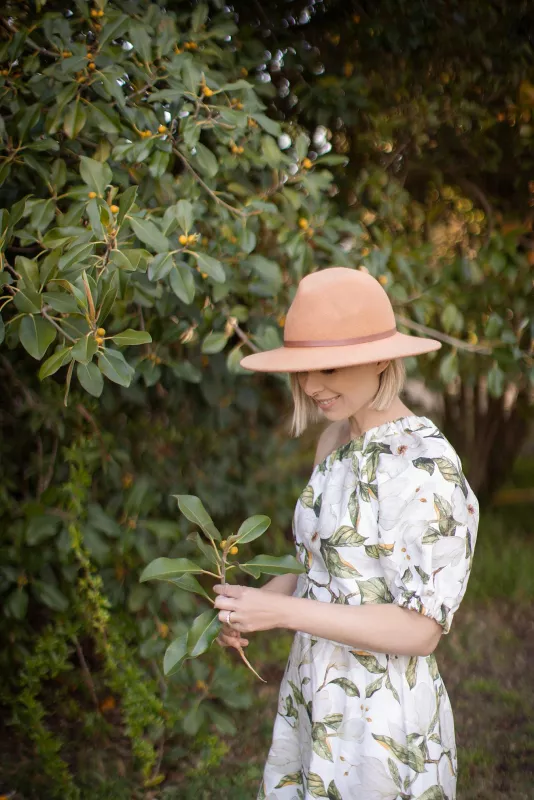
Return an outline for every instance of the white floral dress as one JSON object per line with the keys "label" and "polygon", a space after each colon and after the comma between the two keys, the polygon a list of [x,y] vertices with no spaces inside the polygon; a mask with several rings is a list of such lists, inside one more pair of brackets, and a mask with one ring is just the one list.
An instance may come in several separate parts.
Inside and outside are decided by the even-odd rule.
{"label": "white floral dress", "polygon": [[[340,604],[393,603],[436,619],[446,634],[465,591],[471,567],[478,522],[478,502],[467,484],[456,452],[428,418],[419,416],[409,416],[374,428],[331,453],[315,469],[297,504],[294,520],[294,536],[298,559],[307,571],[299,576],[295,596]],[[452,710],[434,655],[409,657],[370,652],[297,631],[282,680],[272,742],[257,800],[309,800],[314,797],[340,800],[455,800],[457,764]]]}

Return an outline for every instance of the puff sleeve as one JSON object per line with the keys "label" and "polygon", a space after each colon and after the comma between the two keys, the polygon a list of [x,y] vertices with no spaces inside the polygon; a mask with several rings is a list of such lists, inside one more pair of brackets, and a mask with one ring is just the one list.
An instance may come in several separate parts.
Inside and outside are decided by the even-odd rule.
{"label": "puff sleeve", "polygon": [[471,568],[479,517],[478,502],[463,474],[460,461],[452,446],[444,438],[424,439],[413,433],[406,447],[395,445],[389,453],[382,454],[377,475],[379,536],[382,544],[391,546],[392,554],[383,564],[387,582],[395,604],[416,611],[434,619],[442,626],[444,633],[449,632],[453,616],[464,596]]}

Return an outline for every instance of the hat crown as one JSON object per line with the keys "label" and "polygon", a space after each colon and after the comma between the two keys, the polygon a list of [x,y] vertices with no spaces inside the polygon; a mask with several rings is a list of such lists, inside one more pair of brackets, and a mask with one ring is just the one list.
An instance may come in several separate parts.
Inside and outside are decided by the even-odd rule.
{"label": "hat crown", "polygon": [[388,296],[378,281],[365,271],[341,267],[330,267],[308,275],[301,280],[293,301],[288,311],[284,332],[285,343],[296,342],[332,341],[354,339],[361,337],[373,337],[395,329],[396,324],[393,309]]}

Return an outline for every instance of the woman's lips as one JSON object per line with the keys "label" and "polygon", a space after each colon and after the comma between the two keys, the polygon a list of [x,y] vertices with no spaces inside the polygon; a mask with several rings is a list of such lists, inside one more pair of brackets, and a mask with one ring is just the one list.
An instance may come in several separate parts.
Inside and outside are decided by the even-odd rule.
{"label": "woman's lips", "polygon": [[316,399],[315,401],[321,410],[325,411],[330,409],[335,403],[340,396],[341,395],[337,395],[337,396],[323,400]]}

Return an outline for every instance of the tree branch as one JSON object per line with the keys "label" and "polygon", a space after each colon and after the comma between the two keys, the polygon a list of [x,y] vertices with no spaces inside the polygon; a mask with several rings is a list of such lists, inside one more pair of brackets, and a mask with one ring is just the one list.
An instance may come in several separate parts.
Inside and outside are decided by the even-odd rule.
{"label": "tree branch", "polygon": [[457,348],[486,355],[492,355],[493,349],[486,346],[471,344],[457,338],[448,335],[434,329],[410,320],[404,316],[396,315],[398,322],[402,325],[408,328],[429,336]]}

